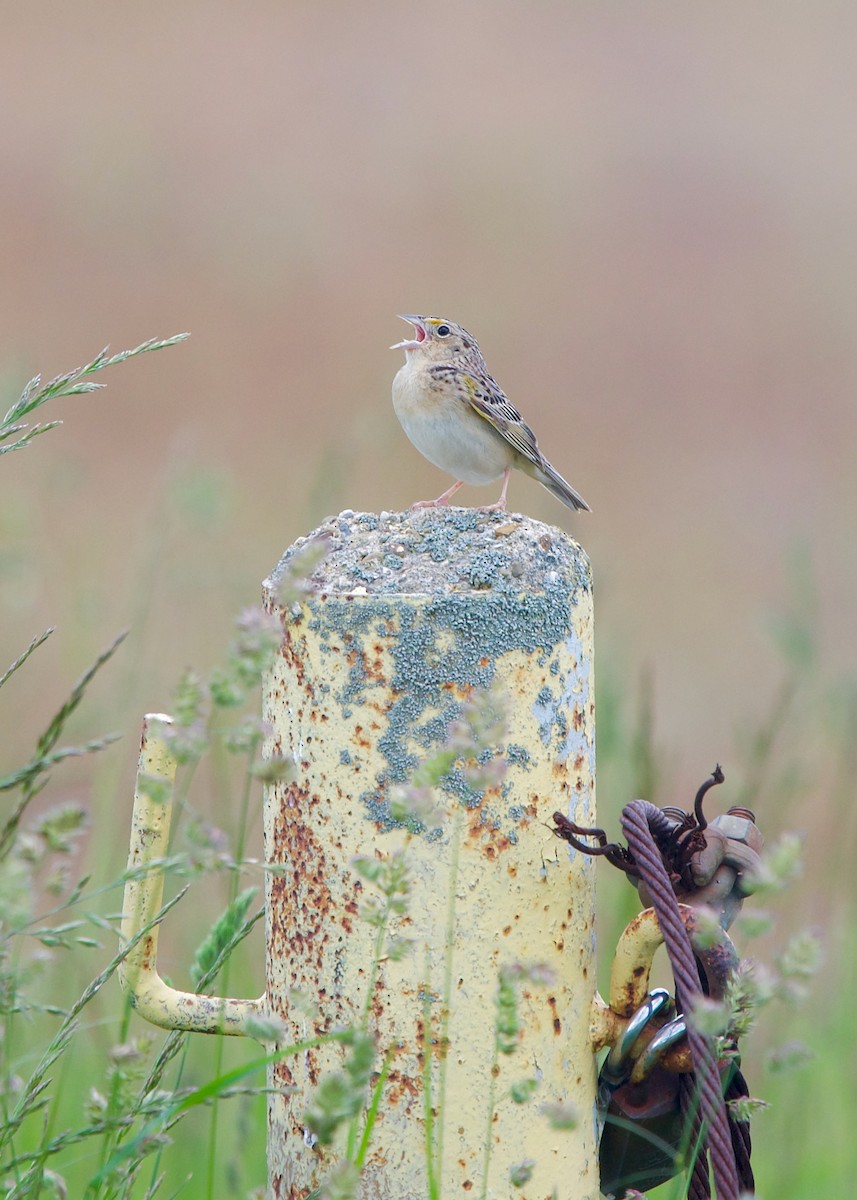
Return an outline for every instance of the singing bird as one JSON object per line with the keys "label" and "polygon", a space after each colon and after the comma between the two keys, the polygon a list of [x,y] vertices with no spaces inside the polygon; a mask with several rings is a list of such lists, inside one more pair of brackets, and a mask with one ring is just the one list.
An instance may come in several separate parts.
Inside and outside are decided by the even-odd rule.
{"label": "singing bird", "polygon": [[453,476],[456,482],[436,500],[417,502],[413,508],[434,507],[446,504],[464,483],[483,485],[504,477],[499,501],[483,507],[487,510],[505,509],[509,476],[513,466],[539,481],[571,510],[589,510],[589,506],[542,454],[535,435],[488,371],[477,342],[463,327],[447,319],[409,314],[401,318],[414,326],[414,336],[390,347],[405,351],[405,362],[393,380],[392,394],[394,410],[408,438],[431,463]]}

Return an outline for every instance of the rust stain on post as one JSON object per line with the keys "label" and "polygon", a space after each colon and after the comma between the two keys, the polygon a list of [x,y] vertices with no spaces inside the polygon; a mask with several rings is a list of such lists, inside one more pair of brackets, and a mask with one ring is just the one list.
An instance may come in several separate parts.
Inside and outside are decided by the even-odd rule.
{"label": "rust stain on post", "polygon": [[[297,1041],[368,1018],[381,1054],[393,1053],[361,1186],[361,1198],[426,1196],[426,1057],[443,1194],[509,1195],[538,1200],[557,1194],[588,1200],[599,1195],[589,1017],[594,988],[593,865],[552,838],[547,823],[557,806],[582,825],[594,824],[594,701],[592,683],[592,601],[589,563],[580,546],[556,529],[512,514],[448,508],[409,514],[340,514],[311,536],[325,539],[329,555],[310,577],[315,592],[298,602],[281,602],[279,589],[306,540],[291,548],[265,586],[265,604],[283,619],[284,647],[267,683],[264,710],[274,746],[295,764],[296,780],[268,785],[265,808],[269,1004]],[[463,705],[492,687],[506,698],[508,731],[493,753],[507,764],[504,776],[479,788],[453,767],[440,791],[451,813],[439,828],[408,827],[390,814],[390,793],[445,744]],[[341,1065],[342,1048],[325,1045],[272,1068],[272,1083],[295,1088],[293,1095],[271,1097],[269,1112],[270,1195],[305,1198],[336,1160],[336,1153],[313,1145],[301,1117],[323,1073]],[[375,931],[358,913],[370,890],[351,865],[356,854],[386,858],[405,851],[412,880],[408,911],[395,930],[413,941],[413,952],[399,962],[388,956],[373,970]],[[551,985],[522,987],[520,1048],[500,1061],[493,1080],[495,997],[500,969],[516,963],[545,963],[553,973]],[[542,1105],[571,1101],[579,1113],[577,1129],[560,1133],[549,1126]],[[287,994],[298,986],[319,1002],[319,1019],[297,1016]],[[532,1102],[515,1106],[508,1097],[509,1085],[529,1075],[540,1082]],[[534,1160],[530,1181],[513,1190],[509,1170],[526,1159]],[[491,1138],[489,1179],[483,1180],[486,1135]],[[496,1112],[486,1109],[492,1086]]]}

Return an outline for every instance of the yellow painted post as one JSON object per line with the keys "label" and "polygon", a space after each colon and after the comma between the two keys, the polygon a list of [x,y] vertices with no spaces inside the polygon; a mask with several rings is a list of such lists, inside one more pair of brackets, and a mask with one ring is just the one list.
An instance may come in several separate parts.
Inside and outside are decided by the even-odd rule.
{"label": "yellow painted post", "polygon": [[[558,529],[515,515],[463,509],[438,509],[405,514],[341,514],[312,535],[329,550],[310,578],[315,592],[295,601],[279,591],[307,540],[291,548],[265,586],[265,604],[283,618],[284,644],[265,688],[264,715],[271,729],[267,751],[293,760],[296,778],[267,785],[264,822],[267,877],[267,997],[294,1042],[349,1025],[367,1026],[388,1069],[357,1195],[364,1199],[427,1200],[430,1195],[588,1200],[599,1196],[594,1063],[589,1024],[594,994],[594,874],[591,862],[552,837],[548,824],[555,808],[584,826],[595,823],[591,575],[585,552]],[[326,1073],[342,1066],[343,1047],[330,1043],[273,1065],[269,1109],[269,1196],[278,1200],[306,1198],[334,1167],[343,1148],[316,1145],[303,1117]],[[440,785],[448,816],[428,829],[392,817],[390,794],[445,745],[463,706],[491,688],[506,701],[507,728],[496,754],[506,765],[505,775],[476,788],[457,762]],[[388,863],[399,851],[405,856],[411,881],[407,912],[394,918],[389,932],[411,941],[411,953],[399,959],[384,940],[376,962],[378,928],[360,915],[373,886],[353,867],[357,855]],[[545,965],[552,981],[542,984],[531,973],[518,980],[521,1025],[514,1054],[495,1054],[495,1000],[501,971]],[[288,997],[297,987],[318,1004],[317,1019],[300,1015]],[[530,1102],[514,1104],[509,1089],[528,1077],[539,1082]],[[559,1130],[549,1120],[557,1106],[575,1109],[576,1128]]]}

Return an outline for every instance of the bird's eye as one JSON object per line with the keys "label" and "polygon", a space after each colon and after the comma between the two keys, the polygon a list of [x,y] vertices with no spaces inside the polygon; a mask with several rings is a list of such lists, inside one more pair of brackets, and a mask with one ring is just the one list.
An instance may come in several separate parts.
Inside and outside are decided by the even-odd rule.
{"label": "bird's eye", "polygon": [[445,324],[442,324],[437,327],[436,332],[437,336],[442,337],[448,336],[452,332],[449,326]]}

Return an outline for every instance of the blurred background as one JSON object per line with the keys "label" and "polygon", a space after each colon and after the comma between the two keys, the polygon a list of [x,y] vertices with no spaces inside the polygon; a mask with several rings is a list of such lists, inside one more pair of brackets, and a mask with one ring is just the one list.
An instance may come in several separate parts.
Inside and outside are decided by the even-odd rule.
{"label": "blurred background", "polygon": [[[93,804],[99,836],[80,851],[90,866],[109,849],[109,871],[122,870],[140,714],[165,708],[186,665],[207,673],[286,546],[339,509],[397,510],[450,484],[407,443],[390,408],[390,383],[401,362],[399,312],[435,313],[462,323],[477,336],[492,372],[535,429],[545,452],[594,509],[575,518],[526,477],[511,480],[510,506],[567,529],[590,553],[595,582],[601,818],[616,833],[620,805],[634,795],[684,805],[719,759],[728,779],[711,806],[750,801],[768,836],[794,829],[807,846],[807,871],[780,905],[779,939],[809,923],[821,932],[826,962],[808,1009],[780,1014],[762,1041],[793,1034],[841,1060],[842,1047],[830,1043],[829,998],[854,983],[843,967],[852,910],[855,822],[850,785],[857,700],[857,526],[855,306],[857,302],[857,8],[838,1],[635,5],[537,0],[529,4],[315,0],[219,7],[192,0],[136,6],[30,3],[3,6],[0,219],[4,286],[0,295],[0,384],[9,406],[37,370],[46,378],[110,350],[188,330],[190,341],[105,372],[106,391],[44,409],[65,425],[3,461],[0,515],[0,650],[5,664],[49,623],[58,631],[2,696],[3,770],[20,762],[69,685],[120,627],[131,633],[77,720],[83,737],[114,728],[124,736],[98,763],[73,768],[51,786]],[[771,1153],[785,1123],[806,1112],[815,1065],[756,1126],[762,1175],[786,1197],[797,1165]],[[462,503],[490,503],[495,490],[464,490]]]}

